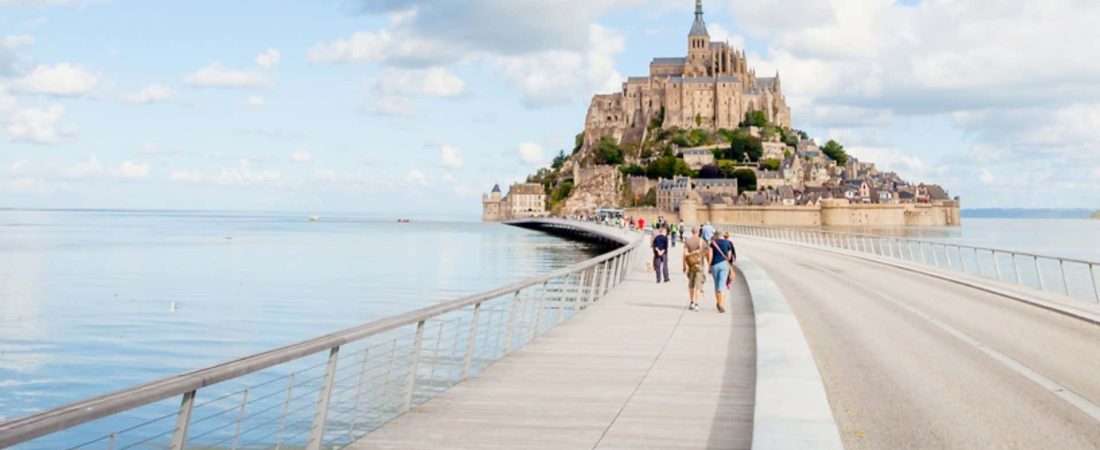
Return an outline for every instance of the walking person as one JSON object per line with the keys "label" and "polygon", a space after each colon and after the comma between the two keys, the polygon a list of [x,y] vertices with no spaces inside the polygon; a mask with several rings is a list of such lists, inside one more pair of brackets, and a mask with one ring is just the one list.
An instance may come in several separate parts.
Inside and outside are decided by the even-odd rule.
{"label": "walking person", "polygon": [[711,264],[710,267],[715,286],[716,304],[719,313],[725,313],[724,302],[724,293],[728,290],[732,275],[732,262],[736,260],[736,253],[733,244],[729,239],[729,233],[727,232],[721,237],[716,237],[710,241]]}
{"label": "walking person", "polygon": [[683,270],[686,274],[688,279],[689,299],[690,300],[689,309],[693,311],[699,311],[698,301],[703,297],[703,288],[706,276],[704,267],[709,267],[710,252],[705,248],[706,244],[698,235],[699,229],[693,229],[690,236],[684,240],[683,266]]}
{"label": "walking person", "polygon": [[675,223],[669,224],[669,239],[671,248],[676,246],[677,235],[680,231]]}
{"label": "walking person", "polygon": [[[685,225],[684,221],[680,221],[678,227],[678,229],[680,233],[681,242],[686,242],[686,240],[689,236],[688,235],[688,230]],[[694,229],[693,228],[692,233],[694,233]]]}
{"label": "walking person", "polygon": [[711,225],[709,222],[705,222],[701,230],[701,235],[702,239],[709,242],[713,239],[715,233],[715,229]]}
{"label": "walking person", "polygon": [[662,283],[662,275],[664,283],[670,281],[668,265],[668,244],[667,229],[662,228],[657,231],[656,235],[653,239],[652,244],[654,255],[654,268],[658,283]]}

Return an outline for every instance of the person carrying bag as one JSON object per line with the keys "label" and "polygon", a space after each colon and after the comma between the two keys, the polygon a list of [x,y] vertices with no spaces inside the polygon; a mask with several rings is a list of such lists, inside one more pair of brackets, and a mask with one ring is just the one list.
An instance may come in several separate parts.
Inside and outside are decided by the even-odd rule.
{"label": "person carrying bag", "polygon": [[732,267],[732,263],[736,258],[736,254],[733,243],[729,239],[729,233],[725,232],[722,238],[715,237],[710,243],[711,257],[711,265],[710,270],[715,283],[716,305],[719,312],[724,314],[724,295],[731,287],[735,272]]}

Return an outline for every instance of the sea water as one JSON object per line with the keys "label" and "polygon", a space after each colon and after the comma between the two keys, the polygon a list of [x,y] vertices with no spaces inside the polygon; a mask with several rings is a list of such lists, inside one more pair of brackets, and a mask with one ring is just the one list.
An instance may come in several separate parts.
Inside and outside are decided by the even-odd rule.
{"label": "sea water", "polygon": [[550,271],[593,256],[594,248],[544,234],[502,225],[471,222],[400,222],[349,215],[322,216],[311,222],[308,214],[113,211],[50,211],[0,210],[0,420],[10,419],[126,387],[240,357],[496,287]]}

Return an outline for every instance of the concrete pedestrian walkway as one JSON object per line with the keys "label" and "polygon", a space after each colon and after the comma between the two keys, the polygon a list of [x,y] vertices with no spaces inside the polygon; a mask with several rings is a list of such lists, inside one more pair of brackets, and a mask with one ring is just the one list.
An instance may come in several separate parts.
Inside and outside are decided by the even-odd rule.
{"label": "concrete pedestrian walkway", "polygon": [[672,282],[658,284],[642,262],[607,297],[515,353],[353,444],[350,449],[399,448],[403,449],[476,448],[617,449],[658,448],[662,449],[749,448],[752,442],[755,378],[755,336],[752,303],[743,276],[738,276],[725,314],[716,313],[712,285],[708,286],[700,313],[687,310],[687,279],[680,271],[681,245],[671,251]]}

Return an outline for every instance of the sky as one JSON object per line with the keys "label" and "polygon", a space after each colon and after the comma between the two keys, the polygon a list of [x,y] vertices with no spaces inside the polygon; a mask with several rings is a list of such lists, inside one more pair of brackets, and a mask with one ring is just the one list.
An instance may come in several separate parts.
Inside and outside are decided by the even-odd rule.
{"label": "sky", "polygon": [[[0,0],[0,207],[321,211],[478,217],[482,192],[517,181],[545,165],[581,131],[591,95],[618,91],[626,76],[645,75],[651,57],[685,55],[694,0],[312,0],[306,1]],[[779,72],[796,127],[820,141],[837,138],[852,155],[912,180],[939,183],[962,199],[964,207],[1100,207],[1100,60],[1095,53],[1100,37],[1100,2],[1081,0],[1006,2],[999,0],[798,0],[788,1],[704,0],[711,37],[748,51],[750,63],[763,77]]]}

